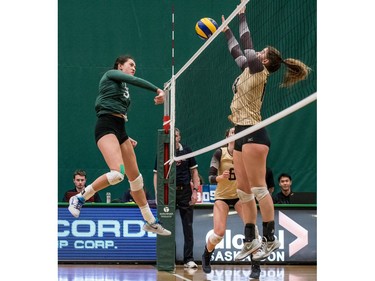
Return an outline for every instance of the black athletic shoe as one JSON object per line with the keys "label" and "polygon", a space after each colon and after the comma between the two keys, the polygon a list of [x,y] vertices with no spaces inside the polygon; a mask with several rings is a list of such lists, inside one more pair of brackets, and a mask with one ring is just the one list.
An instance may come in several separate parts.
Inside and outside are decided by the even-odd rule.
{"label": "black athletic shoe", "polygon": [[254,262],[254,261],[252,262],[250,278],[255,279],[259,279],[261,270],[260,267],[260,263],[258,262]]}
{"label": "black athletic shoe", "polygon": [[212,253],[215,251],[209,252],[208,252],[206,247],[205,246],[205,250],[202,256],[202,268],[205,273],[210,273],[211,271],[211,266],[210,261],[211,263],[211,259]]}

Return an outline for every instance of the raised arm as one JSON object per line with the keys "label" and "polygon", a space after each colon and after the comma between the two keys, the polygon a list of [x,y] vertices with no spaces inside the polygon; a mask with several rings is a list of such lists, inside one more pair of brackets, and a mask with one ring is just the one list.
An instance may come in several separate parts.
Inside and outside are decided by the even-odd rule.
{"label": "raised arm", "polygon": [[248,25],[246,19],[245,8],[240,11],[239,15],[239,32],[241,45],[245,56],[247,61],[248,66],[250,70],[250,73],[256,73],[262,71],[264,67],[262,63],[257,57],[257,55],[254,49],[252,39]]}
{"label": "raised arm", "polygon": [[[243,53],[238,42],[234,36],[230,28],[226,26],[223,30],[223,31],[227,40],[228,48],[237,65],[241,68],[242,72],[247,66],[247,62],[246,58]],[[225,20],[224,16],[222,14],[222,22],[226,21]]]}
{"label": "raised arm", "polygon": [[127,74],[119,70],[112,69],[114,70],[109,70],[106,74],[108,78],[115,81],[128,83],[148,90],[153,91],[157,93],[157,96],[154,97],[154,101],[156,105],[164,103],[164,99],[165,95],[164,91],[153,84],[143,79],[130,75]]}
{"label": "raised arm", "polygon": [[153,84],[141,78],[136,77],[131,75],[129,75],[119,70],[112,69],[114,70],[109,70],[107,73],[107,77],[110,79],[115,81],[128,83],[148,90],[156,92],[159,88]]}

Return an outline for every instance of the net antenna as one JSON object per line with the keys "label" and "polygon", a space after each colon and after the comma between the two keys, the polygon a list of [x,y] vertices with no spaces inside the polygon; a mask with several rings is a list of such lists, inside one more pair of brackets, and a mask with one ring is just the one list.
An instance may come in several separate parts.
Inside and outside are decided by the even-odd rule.
{"label": "net antenna", "polygon": [[[176,103],[174,98],[175,94],[174,63],[175,65],[174,58],[174,5],[172,5],[171,18],[172,27],[171,30],[171,71],[172,77],[170,81],[164,83],[164,91],[165,93],[164,108],[163,125],[164,133],[170,135],[170,143],[164,143],[164,179],[168,179],[171,171],[173,161],[173,157],[172,157],[174,149],[174,142],[172,136],[174,136],[174,117],[171,118],[170,112],[171,104]],[[168,204],[169,200],[168,191],[169,188],[167,182],[164,185],[164,203]],[[171,102],[169,101],[171,97]]]}

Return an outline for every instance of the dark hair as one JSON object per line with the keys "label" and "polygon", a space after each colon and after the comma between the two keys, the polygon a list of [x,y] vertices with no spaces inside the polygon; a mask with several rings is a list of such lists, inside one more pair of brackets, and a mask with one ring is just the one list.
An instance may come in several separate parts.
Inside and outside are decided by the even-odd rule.
{"label": "dark hair", "polygon": [[280,182],[280,180],[282,177],[286,177],[289,178],[290,181],[292,181],[292,177],[288,174],[287,173],[284,173],[280,174],[278,178],[278,182]]}
{"label": "dark hair", "polygon": [[306,79],[311,69],[302,62],[296,59],[290,58],[286,59],[282,59],[281,54],[277,49],[271,46],[267,46],[268,49],[267,58],[270,61],[265,66],[270,73],[276,72],[280,67],[283,62],[287,68],[284,76],[283,81],[280,85],[280,87],[289,87],[302,80]]}
{"label": "dark hair", "polygon": [[78,175],[86,177],[86,171],[85,171],[81,169],[78,169],[74,171],[73,175],[73,179],[75,179],[75,176]]}
{"label": "dark hair", "polygon": [[[231,128],[226,129],[225,134],[226,139],[229,135],[230,130],[234,127],[229,127]],[[223,147],[227,147],[228,145],[228,143],[227,143],[222,146]]]}
{"label": "dark hair", "polygon": [[225,131],[225,137],[228,137],[229,135],[230,130],[234,127],[231,127],[229,128]]}
{"label": "dark hair", "polygon": [[124,56],[119,56],[116,60],[114,64],[113,69],[118,69],[118,65],[120,64],[124,64],[126,62],[130,59],[134,60],[133,57],[132,57],[129,55],[122,55]]}
{"label": "dark hair", "polygon": [[270,73],[276,72],[280,67],[283,60],[279,51],[275,48],[271,46],[267,46],[268,51],[267,56],[268,61],[269,59],[269,63],[266,65],[265,65],[267,69]]}

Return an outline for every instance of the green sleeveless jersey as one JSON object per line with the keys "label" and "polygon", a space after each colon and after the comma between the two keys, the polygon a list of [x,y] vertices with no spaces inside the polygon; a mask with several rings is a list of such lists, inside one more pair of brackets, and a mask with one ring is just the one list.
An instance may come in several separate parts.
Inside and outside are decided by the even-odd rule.
{"label": "green sleeveless jersey", "polygon": [[114,113],[126,115],[131,101],[130,97],[129,90],[126,83],[156,92],[158,87],[147,81],[137,77],[130,75],[126,74],[119,70],[112,69],[106,72],[101,79],[99,83],[99,94],[96,100],[95,104],[95,108],[97,117],[106,114],[110,114]]}

